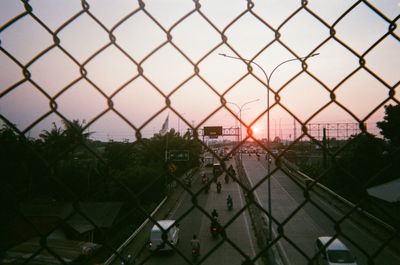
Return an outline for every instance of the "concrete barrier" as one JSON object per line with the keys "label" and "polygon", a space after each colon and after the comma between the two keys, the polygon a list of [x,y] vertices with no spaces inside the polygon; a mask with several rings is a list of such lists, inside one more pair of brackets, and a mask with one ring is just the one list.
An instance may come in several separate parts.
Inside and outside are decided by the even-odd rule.
{"label": "concrete barrier", "polygon": [[[269,220],[268,216],[255,205],[250,205],[248,208],[249,213],[259,249],[263,249],[267,248],[268,244],[276,238],[276,234],[274,230],[272,232],[272,239],[268,238],[268,224]],[[267,251],[264,251],[261,256],[264,264],[279,265],[290,265],[283,248],[281,244],[278,242],[273,246],[268,248]],[[238,177],[244,186],[249,189],[251,188],[251,184],[248,177],[246,172],[239,157],[236,157],[235,161],[238,173]],[[249,197],[246,193],[245,195],[247,203],[253,201],[261,205],[261,201],[259,201],[258,196],[253,196]]]}

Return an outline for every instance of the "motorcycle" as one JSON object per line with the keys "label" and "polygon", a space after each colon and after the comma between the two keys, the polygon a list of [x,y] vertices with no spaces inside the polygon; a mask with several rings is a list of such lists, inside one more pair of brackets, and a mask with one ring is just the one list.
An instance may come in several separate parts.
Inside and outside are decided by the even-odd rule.
{"label": "motorcycle", "polygon": [[199,258],[200,253],[199,248],[192,248],[192,258],[194,261],[197,260],[198,256]]}
{"label": "motorcycle", "polygon": [[219,237],[218,236],[220,232],[220,226],[218,222],[214,221],[211,223],[210,230],[211,234],[213,238]]}
{"label": "motorcycle", "polygon": [[206,173],[203,173],[202,178],[202,184],[204,184],[208,183],[208,177],[204,174]]}
{"label": "motorcycle", "polygon": [[218,182],[217,185],[217,193],[221,193],[221,190],[222,186],[220,182]]}
{"label": "motorcycle", "polygon": [[203,176],[202,179],[202,184],[206,184],[208,181],[207,177]]}
{"label": "motorcycle", "polygon": [[232,210],[233,206],[233,204],[232,200],[228,200],[227,202],[227,206],[229,211]]}

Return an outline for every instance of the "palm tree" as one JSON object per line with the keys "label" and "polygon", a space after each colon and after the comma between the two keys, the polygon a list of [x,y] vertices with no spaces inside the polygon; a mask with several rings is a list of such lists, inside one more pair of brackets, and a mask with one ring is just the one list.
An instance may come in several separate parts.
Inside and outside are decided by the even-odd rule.
{"label": "palm tree", "polygon": [[57,126],[53,121],[52,126],[52,127],[49,132],[49,130],[43,130],[41,134],[39,134],[39,136],[43,142],[43,150],[47,158],[51,158],[51,159],[55,157],[65,149],[66,145],[66,140],[65,136],[61,127],[57,127]]}
{"label": "palm tree", "polygon": [[39,134],[39,137],[47,144],[56,144],[60,142],[60,141],[63,137],[63,132],[61,128],[59,127],[53,122],[52,125],[52,127],[50,131],[46,130],[43,130],[41,134]]}
{"label": "palm tree", "polygon": [[87,140],[92,133],[88,132],[84,133],[83,130],[85,122],[85,120],[82,121],[82,124],[78,119],[76,120],[72,120],[72,122],[70,122],[66,120],[62,120],[63,126],[64,124],[64,131],[65,135],[70,142],[73,143],[81,142],[82,141]]}

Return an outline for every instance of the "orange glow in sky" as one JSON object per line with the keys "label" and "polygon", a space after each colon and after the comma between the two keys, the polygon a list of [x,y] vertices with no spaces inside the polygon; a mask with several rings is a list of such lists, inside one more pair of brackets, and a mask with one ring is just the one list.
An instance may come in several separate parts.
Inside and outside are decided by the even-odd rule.
{"label": "orange glow in sky", "polygon": [[[396,18],[400,12],[397,0],[368,0],[381,13],[378,14],[362,1],[346,0],[328,0],[308,1],[306,8],[300,6],[303,1],[283,0],[255,1],[250,11],[246,0],[201,0],[201,8],[197,10],[196,1],[157,0],[145,1],[144,7],[132,0],[88,0],[88,11],[82,10],[81,1],[28,1],[33,13],[27,12],[22,1],[6,0],[0,2],[0,103],[1,121],[11,122],[27,135],[35,137],[54,123],[61,125],[61,118],[85,120],[93,138],[135,141],[135,130],[139,130],[144,137],[150,137],[159,131],[168,115],[170,128],[184,132],[191,126],[200,128],[217,125],[229,128],[239,126],[238,117],[242,118],[243,134],[250,123],[257,138],[267,138],[267,112],[271,121],[270,127],[271,139],[278,135],[287,140],[301,130],[301,124],[324,122],[366,123],[372,131],[376,122],[382,119],[385,105],[400,102],[400,56],[400,27]],[[264,71],[252,64],[251,69],[244,61],[221,56],[221,53],[250,60],[260,65]],[[305,59],[306,68],[299,59],[305,57],[316,53],[320,55]],[[275,67],[287,60],[292,60],[280,67],[274,71]],[[265,73],[270,77],[268,91]]]}

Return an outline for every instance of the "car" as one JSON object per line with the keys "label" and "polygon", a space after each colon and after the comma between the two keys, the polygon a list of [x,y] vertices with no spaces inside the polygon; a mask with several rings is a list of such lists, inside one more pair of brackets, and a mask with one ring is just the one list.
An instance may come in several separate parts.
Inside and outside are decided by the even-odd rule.
{"label": "car", "polygon": [[206,167],[212,167],[214,162],[214,158],[211,156],[205,156],[204,159],[204,163]]}
{"label": "car", "polygon": [[80,245],[81,253],[84,255],[90,256],[91,255],[101,247],[101,245],[95,243],[89,242],[81,242]]}
{"label": "car", "polygon": [[335,238],[328,236],[322,236],[318,237],[315,243],[315,250],[317,254],[318,252],[317,264],[322,265],[357,265],[356,259],[352,254],[348,247],[337,238]]}
{"label": "car", "polygon": [[[150,236],[150,240],[149,247],[150,245],[150,250],[155,251],[166,251],[173,250],[173,246],[177,246],[179,239],[179,228],[177,224],[175,224],[175,220],[158,220],[156,225],[155,223],[151,229]],[[170,244],[165,243],[167,240]],[[163,233],[164,230],[167,233]]]}
{"label": "car", "polygon": [[213,166],[213,173],[214,177],[218,177],[219,176],[223,173],[223,169],[220,163],[214,163]]}

